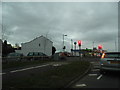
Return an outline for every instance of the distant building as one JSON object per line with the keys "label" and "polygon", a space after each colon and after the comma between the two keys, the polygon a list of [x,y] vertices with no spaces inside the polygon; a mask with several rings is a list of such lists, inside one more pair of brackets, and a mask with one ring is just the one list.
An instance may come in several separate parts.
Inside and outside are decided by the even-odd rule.
{"label": "distant building", "polygon": [[52,54],[52,50],[53,42],[46,38],[47,37],[41,36],[39,37],[38,37],[33,40],[29,42],[23,43],[21,45],[21,50],[16,50],[17,53],[23,53],[26,57],[28,53],[31,52],[41,52],[49,56],[53,55]]}
{"label": "distant building", "polygon": [[82,50],[77,49],[75,50],[71,50],[72,55],[75,56],[80,56],[80,54],[84,56],[96,56],[101,53],[107,52],[107,50],[104,50],[100,49],[102,50],[96,49],[98,50],[94,49],[95,50],[91,49],[85,48],[87,49],[80,49]]}

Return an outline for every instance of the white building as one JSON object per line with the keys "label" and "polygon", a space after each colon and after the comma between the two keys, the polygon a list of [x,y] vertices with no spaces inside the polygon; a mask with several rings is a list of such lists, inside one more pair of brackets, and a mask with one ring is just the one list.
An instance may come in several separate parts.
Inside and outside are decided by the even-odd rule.
{"label": "white building", "polygon": [[53,55],[52,54],[52,50],[53,42],[46,38],[47,37],[41,36],[39,37],[38,37],[33,40],[29,42],[23,43],[21,45],[21,50],[16,50],[17,53],[23,53],[26,57],[28,53],[31,52],[41,52],[49,56]]}

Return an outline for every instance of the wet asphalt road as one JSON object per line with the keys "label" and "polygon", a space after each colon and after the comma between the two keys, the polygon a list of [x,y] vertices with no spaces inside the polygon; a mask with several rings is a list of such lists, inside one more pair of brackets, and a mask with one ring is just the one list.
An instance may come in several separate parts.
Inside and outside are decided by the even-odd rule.
{"label": "wet asphalt road", "polygon": [[90,72],[85,76],[81,79],[76,82],[76,83],[71,86],[71,88],[120,88],[120,72],[114,72],[110,71],[105,73],[106,74],[100,74],[99,71],[100,70],[99,67],[99,59],[98,61],[94,60],[92,60],[91,63],[93,66]]}

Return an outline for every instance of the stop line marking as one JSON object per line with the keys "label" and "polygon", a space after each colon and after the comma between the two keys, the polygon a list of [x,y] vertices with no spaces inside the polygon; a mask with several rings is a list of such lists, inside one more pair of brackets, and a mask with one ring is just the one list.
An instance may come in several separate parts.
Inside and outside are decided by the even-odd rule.
{"label": "stop line marking", "polygon": [[85,84],[77,84],[76,87],[84,87],[88,85]]}

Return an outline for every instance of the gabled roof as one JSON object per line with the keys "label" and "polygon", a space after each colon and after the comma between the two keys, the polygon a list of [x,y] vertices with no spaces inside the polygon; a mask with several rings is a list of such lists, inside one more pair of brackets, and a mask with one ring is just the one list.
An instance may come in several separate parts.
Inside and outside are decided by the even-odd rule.
{"label": "gabled roof", "polygon": [[54,43],[49,39],[47,38],[42,35],[38,37],[37,37],[34,39],[28,42],[24,43],[21,44],[24,44],[29,43],[39,38],[43,38],[42,37],[48,40],[52,43]]}

